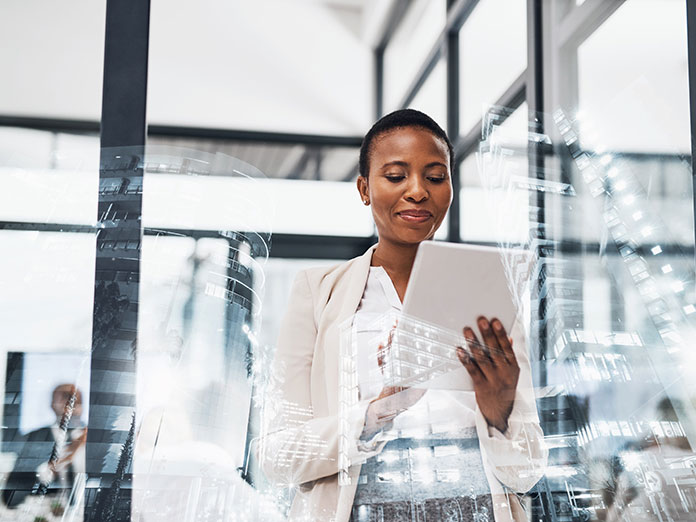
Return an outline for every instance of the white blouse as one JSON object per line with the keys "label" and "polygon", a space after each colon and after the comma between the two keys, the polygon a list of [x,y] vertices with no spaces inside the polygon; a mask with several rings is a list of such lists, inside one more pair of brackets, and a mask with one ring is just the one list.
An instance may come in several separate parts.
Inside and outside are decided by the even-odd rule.
{"label": "white blouse", "polygon": [[353,334],[357,336],[357,359],[356,363],[358,376],[360,399],[366,399],[378,396],[383,384],[377,358],[380,336],[385,333],[380,326],[374,323],[391,311],[401,312],[402,304],[389,276],[382,266],[371,266],[365,289],[354,318],[353,327]]}

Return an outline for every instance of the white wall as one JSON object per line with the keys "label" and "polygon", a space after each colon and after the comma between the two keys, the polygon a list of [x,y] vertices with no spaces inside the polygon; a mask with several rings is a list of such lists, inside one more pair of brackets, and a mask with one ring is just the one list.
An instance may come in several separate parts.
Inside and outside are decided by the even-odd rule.
{"label": "white wall", "polygon": [[0,84],[0,114],[96,120],[100,119],[103,65],[106,0],[65,0],[58,2],[39,0],[5,0],[0,7],[0,33],[2,40],[0,47],[0,69],[3,78]]}
{"label": "white wall", "polygon": [[329,134],[362,134],[368,129],[372,112],[372,58],[370,50],[330,9],[320,3],[279,0],[232,1],[228,0],[202,0],[195,2],[179,0],[152,0],[148,118],[151,123]]}

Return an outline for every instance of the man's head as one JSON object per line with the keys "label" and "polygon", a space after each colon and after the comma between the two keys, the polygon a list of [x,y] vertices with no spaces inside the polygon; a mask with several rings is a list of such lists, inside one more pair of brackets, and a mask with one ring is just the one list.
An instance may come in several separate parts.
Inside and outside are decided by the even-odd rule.
{"label": "man's head", "polygon": [[72,396],[75,395],[75,398],[73,406],[72,418],[76,420],[80,418],[82,414],[82,398],[80,390],[73,384],[60,384],[53,390],[51,407],[59,420],[62,417],[65,411],[66,406],[70,401]]}

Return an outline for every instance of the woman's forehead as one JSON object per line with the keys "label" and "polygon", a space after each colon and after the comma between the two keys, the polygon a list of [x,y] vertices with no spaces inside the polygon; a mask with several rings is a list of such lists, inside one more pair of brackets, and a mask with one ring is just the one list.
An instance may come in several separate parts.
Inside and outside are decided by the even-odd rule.
{"label": "woman's forehead", "polygon": [[371,157],[377,164],[417,156],[424,159],[427,157],[428,161],[439,160],[449,166],[449,149],[444,141],[428,130],[415,127],[405,127],[388,131],[376,137],[372,145]]}
{"label": "woman's forehead", "polygon": [[375,155],[385,156],[411,154],[426,154],[445,158],[449,158],[449,151],[445,142],[429,130],[416,127],[405,127],[390,130],[376,137],[373,143],[372,154]]}

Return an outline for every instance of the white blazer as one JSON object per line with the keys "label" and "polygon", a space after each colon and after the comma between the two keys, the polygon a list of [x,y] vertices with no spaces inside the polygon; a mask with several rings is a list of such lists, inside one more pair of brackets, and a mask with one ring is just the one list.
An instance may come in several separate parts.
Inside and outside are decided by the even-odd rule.
{"label": "white blazer", "polygon": [[[290,512],[290,520],[347,522],[350,517],[360,466],[351,467],[352,479],[350,485],[338,486],[339,423],[339,325],[356,312],[366,286],[374,245],[363,255],[333,267],[311,269],[300,272],[294,282],[287,312],[282,323],[271,375],[272,391],[266,400],[262,435],[256,451],[263,472],[272,483],[295,486],[296,492]],[[493,497],[495,520],[499,522],[523,520],[525,516],[517,497],[510,493],[528,491],[542,476],[546,465],[547,453],[536,410],[529,363],[522,329],[513,327],[514,348],[521,371],[516,398],[505,435],[489,427],[477,407],[476,424],[484,465]],[[364,409],[351,417],[350,429],[357,439],[363,428]],[[364,459],[380,451],[383,444],[373,454],[365,453]]]}

